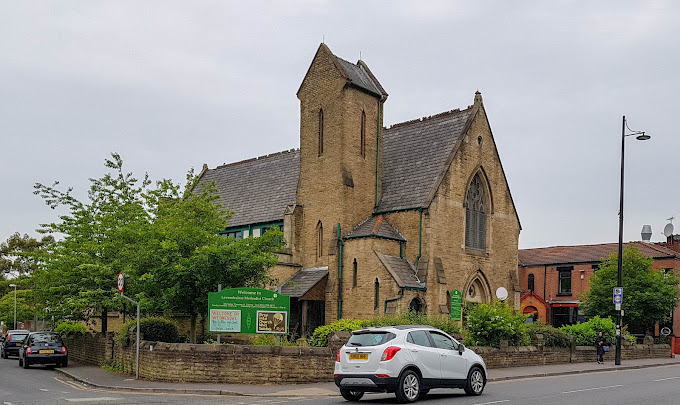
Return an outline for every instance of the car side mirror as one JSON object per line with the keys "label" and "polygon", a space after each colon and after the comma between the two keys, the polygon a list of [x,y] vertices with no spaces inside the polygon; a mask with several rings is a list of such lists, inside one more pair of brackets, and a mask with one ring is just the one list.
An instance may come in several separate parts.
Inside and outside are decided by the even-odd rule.
{"label": "car side mirror", "polygon": [[465,348],[463,344],[459,344],[458,349],[459,354],[462,355],[463,351],[464,353]]}

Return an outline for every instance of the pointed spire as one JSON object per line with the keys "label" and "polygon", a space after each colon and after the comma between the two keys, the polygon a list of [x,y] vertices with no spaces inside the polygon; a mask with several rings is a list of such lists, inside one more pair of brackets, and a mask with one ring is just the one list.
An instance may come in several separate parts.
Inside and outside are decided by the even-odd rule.
{"label": "pointed spire", "polygon": [[482,96],[480,91],[478,89],[475,94],[474,101],[474,106],[482,104]]}

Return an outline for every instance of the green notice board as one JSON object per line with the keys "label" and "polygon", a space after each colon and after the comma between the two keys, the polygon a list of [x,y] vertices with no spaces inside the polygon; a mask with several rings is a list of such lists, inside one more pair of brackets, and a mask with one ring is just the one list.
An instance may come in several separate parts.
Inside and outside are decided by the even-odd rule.
{"label": "green notice board", "polygon": [[290,305],[290,297],[270,290],[251,288],[232,288],[209,294],[208,298],[209,320],[209,332],[242,333],[279,333],[284,334],[288,332]]}
{"label": "green notice board", "polygon": [[460,320],[462,313],[462,292],[459,290],[452,290],[451,293],[451,303],[450,318],[453,319]]}

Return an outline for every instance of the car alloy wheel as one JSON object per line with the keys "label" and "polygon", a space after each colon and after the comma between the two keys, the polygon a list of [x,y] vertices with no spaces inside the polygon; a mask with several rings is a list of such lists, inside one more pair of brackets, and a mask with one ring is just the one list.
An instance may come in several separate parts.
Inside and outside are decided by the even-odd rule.
{"label": "car alloy wheel", "polygon": [[398,402],[402,403],[413,402],[418,399],[420,388],[420,382],[418,376],[412,370],[406,370],[402,375],[399,381],[399,385],[397,390],[395,394],[397,398]]}
{"label": "car alloy wheel", "polygon": [[466,394],[471,395],[480,395],[483,390],[485,385],[484,376],[481,370],[477,367],[473,367],[468,376],[468,380],[465,389]]}

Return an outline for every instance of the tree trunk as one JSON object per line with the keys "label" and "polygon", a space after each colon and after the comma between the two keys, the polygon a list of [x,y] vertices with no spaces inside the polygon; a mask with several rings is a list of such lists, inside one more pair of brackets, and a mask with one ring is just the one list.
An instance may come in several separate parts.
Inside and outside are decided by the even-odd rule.
{"label": "tree trunk", "polygon": [[101,322],[101,332],[106,335],[108,328],[108,311],[106,307],[102,309]]}
{"label": "tree trunk", "polygon": [[190,328],[190,340],[192,344],[196,344],[196,329],[197,317],[196,313],[191,315]]}

